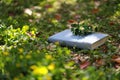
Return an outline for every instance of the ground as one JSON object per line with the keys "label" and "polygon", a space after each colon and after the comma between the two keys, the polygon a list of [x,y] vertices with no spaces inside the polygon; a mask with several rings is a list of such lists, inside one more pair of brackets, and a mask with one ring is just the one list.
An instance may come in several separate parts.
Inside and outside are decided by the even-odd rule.
{"label": "ground", "polygon": [[[120,68],[120,1],[116,0],[100,0],[102,1],[94,0],[96,1],[90,0],[34,0],[36,1],[28,0],[1,0],[0,3],[0,59],[0,79],[3,80],[119,80]],[[71,23],[78,22],[84,22],[92,26],[97,27],[97,32],[100,32],[109,34],[108,40],[105,44],[94,50],[84,50],[73,47],[74,48],[65,47],[61,47],[58,42],[54,43],[50,43],[47,41],[49,36],[69,28]]]}

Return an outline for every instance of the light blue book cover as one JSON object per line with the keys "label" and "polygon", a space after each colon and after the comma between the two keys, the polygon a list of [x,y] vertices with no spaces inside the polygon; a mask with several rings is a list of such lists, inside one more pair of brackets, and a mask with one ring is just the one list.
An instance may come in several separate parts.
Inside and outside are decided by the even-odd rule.
{"label": "light blue book cover", "polygon": [[108,34],[101,33],[97,32],[84,36],[79,36],[73,35],[73,34],[70,29],[67,29],[63,31],[53,35],[54,36],[50,36],[48,39],[49,42],[54,42],[58,41],[61,42],[59,43],[63,45],[70,46],[79,48],[88,49],[94,49],[101,45],[107,40]]}

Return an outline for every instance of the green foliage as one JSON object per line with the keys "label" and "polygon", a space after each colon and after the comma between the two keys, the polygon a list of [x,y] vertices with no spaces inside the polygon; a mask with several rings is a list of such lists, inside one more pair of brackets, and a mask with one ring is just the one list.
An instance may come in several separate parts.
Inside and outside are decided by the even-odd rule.
{"label": "green foliage", "polygon": [[74,35],[87,35],[95,31],[93,30],[92,26],[87,25],[83,23],[84,24],[72,24],[71,27],[72,25],[71,31],[72,31]]}
{"label": "green foliage", "polygon": [[[34,0],[36,1],[30,0],[1,0],[0,3],[0,60],[0,80],[120,80],[120,71],[118,66],[120,65],[119,58],[120,53],[119,52],[119,43],[120,39],[119,35],[119,28],[120,0],[105,0],[101,1],[85,0]],[[98,32],[102,32],[106,33],[110,35],[108,41],[102,46],[94,50],[82,50],[74,48],[61,47],[58,41],[53,44],[47,42],[48,37],[53,34],[69,27],[65,26],[71,24],[69,20],[77,22],[80,21],[85,23],[72,24],[72,29],[71,27],[72,32],[76,35],[86,35],[97,30],[94,29],[97,27]],[[85,70],[80,68],[80,65],[85,66]],[[86,61],[90,63],[90,65],[85,64]],[[88,24],[92,24],[91,26]]]}
{"label": "green foliage", "polygon": [[12,4],[10,3],[14,0],[2,0],[0,1],[7,4]]}

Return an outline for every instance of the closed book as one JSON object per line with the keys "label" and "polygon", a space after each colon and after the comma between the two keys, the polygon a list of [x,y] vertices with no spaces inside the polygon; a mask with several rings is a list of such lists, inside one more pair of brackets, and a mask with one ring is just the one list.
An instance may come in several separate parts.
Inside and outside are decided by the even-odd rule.
{"label": "closed book", "polygon": [[67,29],[63,31],[55,34],[49,37],[48,40],[49,42],[53,42],[53,43],[57,41],[60,42],[61,45],[64,45],[74,47],[85,49],[91,49],[92,50],[103,44],[104,44],[108,37],[108,34],[100,33],[101,32],[96,32],[83,36],[77,35],[77,36],[72,33],[70,29]]}

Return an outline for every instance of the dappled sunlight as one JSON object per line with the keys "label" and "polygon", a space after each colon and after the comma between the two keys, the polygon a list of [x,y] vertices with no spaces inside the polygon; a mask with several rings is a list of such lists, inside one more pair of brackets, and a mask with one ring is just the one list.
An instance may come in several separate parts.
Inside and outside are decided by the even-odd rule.
{"label": "dappled sunlight", "polygon": [[116,5],[118,6],[117,7],[113,15],[110,16],[110,19],[115,21],[115,20],[119,21],[117,22],[120,23],[119,19],[120,17],[120,3]]}
{"label": "dappled sunlight", "polygon": [[[120,0],[33,0],[0,0],[0,80],[64,80],[91,80],[95,79],[108,80],[114,80],[118,78],[120,74],[119,70],[120,66],[120,9]],[[84,50],[73,47],[61,46],[59,42],[51,43],[48,42],[48,38],[52,35],[72,27],[71,24],[76,23],[80,24],[84,23],[88,25],[93,26],[93,28],[97,28],[97,32],[105,33],[109,35],[107,42],[103,45],[94,50]],[[87,41],[91,42],[101,38],[94,35],[90,38],[86,38],[82,36],[74,36],[71,33],[66,35],[63,34],[61,37],[68,39],[70,39],[69,36],[73,36],[74,40],[75,41],[85,38],[86,42],[80,41],[85,44]],[[80,30],[88,30],[86,29],[80,28]]]}
{"label": "dappled sunlight", "polygon": [[32,14],[32,10],[31,10],[27,8],[27,9],[24,10],[24,14],[25,13],[31,16]]}
{"label": "dappled sunlight", "polygon": [[[51,18],[52,21],[50,22],[54,22],[55,21],[54,18],[57,20],[60,20],[62,16],[61,15],[63,14],[59,14],[58,11],[59,10],[65,7],[61,5],[65,4],[63,5],[67,4],[65,5],[72,5],[70,6],[76,5],[76,0],[67,0],[69,1],[63,0],[56,0],[58,1],[54,0],[46,0],[48,1],[43,1],[39,2],[39,5],[32,6],[28,8],[26,8],[24,9],[24,13],[30,16],[32,16],[37,19],[41,19],[46,17],[46,15],[50,14],[52,17],[54,13],[55,14],[55,18],[54,16],[52,20]],[[74,11],[70,11],[72,12],[68,12],[70,13],[68,14],[72,16],[76,14],[75,13]]]}
{"label": "dappled sunlight", "polygon": [[[74,4],[76,4],[76,0],[67,0],[69,1],[65,0],[59,0],[55,1],[57,0],[52,0],[50,1],[48,0],[48,4],[46,5],[47,7],[46,8],[48,9],[46,10],[48,13],[55,12],[61,8],[62,7],[61,4],[76,5]],[[47,2],[46,1],[46,3],[47,3]],[[49,6],[47,6],[47,5],[48,5]]]}
{"label": "dappled sunlight", "polygon": [[120,17],[120,11],[116,11],[110,18],[112,20],[118,20]]}

